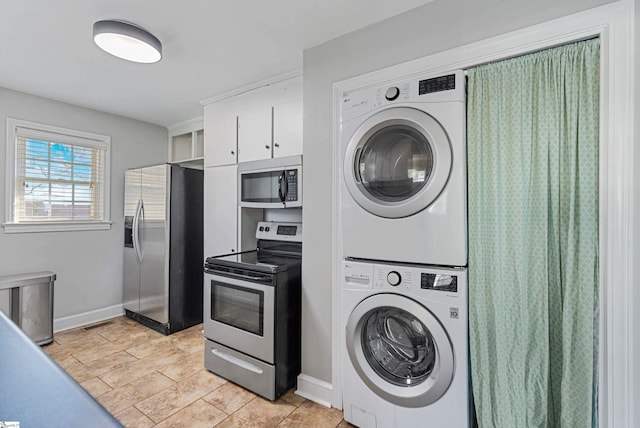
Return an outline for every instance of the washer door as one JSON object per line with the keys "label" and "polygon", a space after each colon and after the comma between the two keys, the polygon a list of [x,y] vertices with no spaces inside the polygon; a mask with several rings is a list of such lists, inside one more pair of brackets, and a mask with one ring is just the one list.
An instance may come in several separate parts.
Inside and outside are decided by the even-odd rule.
{"label": "washer door", "polygon": [[346,328],[346,345],[351,362],[360,377],[369,388],[379,396],[387,401],[403,407],[420,407],[428,405],[439,399],[447,390],[452,381],[454,369],[454,357],[452,345],[446,332],[435,316],[426,308],[412,299],[396,294],[377,294],[366,299],[359,303],[350,315]]}
{"label": "washer door", "polygon": [[442,126],[432,117],[423,111],[406,107],[395,107],[374,114],[358,127],[349,141],[344,158],[344,177],[347,188],[354,199],[362,208],[377,216],[389,218],[398,218],[410,216],[426,208],[437,198],[444,188],[450,173],[452,162],[452,154],[450,141]]}

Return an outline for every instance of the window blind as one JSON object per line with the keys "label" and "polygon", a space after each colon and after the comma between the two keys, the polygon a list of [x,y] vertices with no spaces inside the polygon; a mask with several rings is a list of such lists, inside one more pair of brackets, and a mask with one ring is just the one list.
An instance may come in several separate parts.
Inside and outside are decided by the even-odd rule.
{"label": "window blind", "polygon": [[17,127],[16,132],[14,222],[18,223],[50,221],[101,221],[105,219],[104,198],[105,157],[106,149],[92,140],[52,133],[43,132]]}

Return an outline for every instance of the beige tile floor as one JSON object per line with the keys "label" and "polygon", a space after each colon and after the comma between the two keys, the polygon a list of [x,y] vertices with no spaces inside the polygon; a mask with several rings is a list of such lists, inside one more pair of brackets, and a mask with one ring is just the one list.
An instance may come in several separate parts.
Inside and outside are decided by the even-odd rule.
{"label": "beige tile floor", "polygon": [[202,324],[168,336],[164,336],[123,316],[102,323],[55,334],[53,343],[44,347],[46,352],[126,427],[162,427],[307,427],[322,428],[348,427],[341,411],[327,408],[289,392],[276,401],[270,402],[204,369],[204,350]]}

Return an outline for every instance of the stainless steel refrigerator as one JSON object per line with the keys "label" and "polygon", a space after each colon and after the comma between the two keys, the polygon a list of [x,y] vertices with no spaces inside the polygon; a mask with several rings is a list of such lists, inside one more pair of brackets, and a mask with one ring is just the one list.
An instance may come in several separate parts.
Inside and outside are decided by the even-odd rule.
{"label": "stainless steel refrigerator", "polygon": [[124,232],[124,305],[126,316],[165,334],[170,334],[202,322],[203,296],[203,171],[167,164],[143,167],[125,171]]}

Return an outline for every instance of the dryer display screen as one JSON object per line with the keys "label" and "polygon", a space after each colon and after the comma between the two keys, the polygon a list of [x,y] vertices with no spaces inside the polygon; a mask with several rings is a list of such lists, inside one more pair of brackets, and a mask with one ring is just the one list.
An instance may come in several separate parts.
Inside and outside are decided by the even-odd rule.
{"label": "dryer display screen", "polygon": [[457,292],[457,276],[451,275],[440,275],[424,273],[421,273],[421,289],[427,289],[440,291],[453,292]]}
{"label": "dryer display screen", "polygon": [[419,95],[422,95],[437,92],[451,90],[455,89],[455,74],[449,74],[451,75],[442,76],[434,78],[427,79],[419,81]]}

